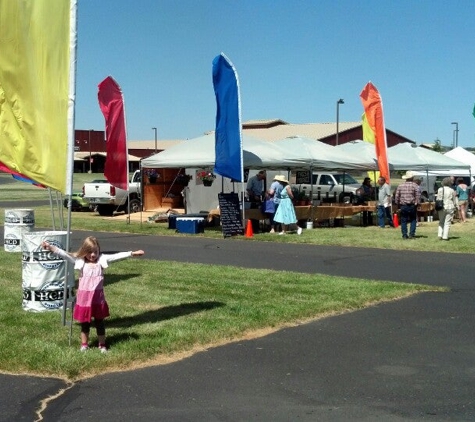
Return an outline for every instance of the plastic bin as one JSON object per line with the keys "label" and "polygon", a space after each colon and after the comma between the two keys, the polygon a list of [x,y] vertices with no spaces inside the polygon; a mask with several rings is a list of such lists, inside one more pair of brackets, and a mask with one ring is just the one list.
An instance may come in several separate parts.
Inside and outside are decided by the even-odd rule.
{"label": "plastic bin", "polygon": [[34,210],[32,209],[5,209],[4,239],[4,248],[6,252],[22,252],[21,245],[23,234],[31,232],[34,228],[35,223]]}
{"label": "plastic bin", "polygon": [[205,221],[204,217],[180,217],[176,219],[176,228],[179,233],[184,233],[193,234],[204,233],[204,227]]}
{"label": "plastic bin", "polygon": [[74,274],[72,271],[68,274],[65,260],[59,256],[42,248],[42,242],[47,241],[52,244],[63,249],[66,245],[67,232],[63,231],[50,231],[48,232],[30,232],[24,233],[22,240],[22,281],[23,297],[22,304],[23,310],[35,312],[54,311],[62,308],[65,289],[63,283],[67,282],[66,294],[68,298],[72,297],[72,290],[75,284]]}

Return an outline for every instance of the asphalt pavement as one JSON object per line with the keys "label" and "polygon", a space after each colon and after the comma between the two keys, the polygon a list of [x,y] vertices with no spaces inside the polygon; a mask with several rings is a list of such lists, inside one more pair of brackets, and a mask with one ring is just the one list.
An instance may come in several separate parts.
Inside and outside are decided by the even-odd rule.
{"label": "asphalt pavement", "polygon": [[[144,249],[146,258],[264,268],[448,286],[451,290],[446,293],[424,293],[403,299],[281,330],[261,338],[236,342],[204,351],[177,362],[131,371],[105,374],[68,385],[61,380],[40,377],[0,375],[0,421],[33,421],[41,400],[59,394],[48,402],[41,414],[44,421],[223,421],[475,421],[475,338],[472,333],[475,322],[473,276],[475,269],[473,254],[452,254],[287,244],[229,239],[207,239],[195,237],[160,237],[111,233],[96,234],[104,251]],[[72,247],[76,248],[88,233],[77,231],[72,234]]]}

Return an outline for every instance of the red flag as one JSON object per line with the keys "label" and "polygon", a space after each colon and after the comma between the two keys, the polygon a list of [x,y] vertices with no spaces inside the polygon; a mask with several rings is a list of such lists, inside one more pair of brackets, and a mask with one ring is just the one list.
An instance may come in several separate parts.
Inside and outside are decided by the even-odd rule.
{"label": "red flag", "polygon": [[382,101],[379,93],[376,87],[370,82],[368,82],[360,94],[360,96],[365,112],[367,122],[371,130],[374,134],[376,155],[378,162],[379,171],[381,176],[385,177],[387,183],[390,183],[390,175],[387,154],[387,147],[386,132],[384,122]]}
{"label": "red flag", "polygon": [[35,181],[20,173],[14,171],[10,169],[1,162],[0,163],[0,171],[12,174],[13,178],[17,180],[25,182],[30,183],[40,188],[45,188],[47,187]]}
{"label": "red flag", "polygon": [[128,154],[126,137],[125,118],[123,95],[119,85],[112,77],[108,76],[97,86],[99,87],[98,98],[100,107],[105,119],[106,125],[106,145],[107,157],[106,157],[104,174],[107,180],[114,186],[128,191]]}

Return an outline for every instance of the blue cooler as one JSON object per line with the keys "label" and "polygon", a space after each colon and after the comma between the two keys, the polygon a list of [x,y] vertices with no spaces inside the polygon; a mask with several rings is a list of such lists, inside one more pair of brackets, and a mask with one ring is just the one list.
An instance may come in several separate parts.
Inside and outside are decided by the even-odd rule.
{"label": "blue cooler", "polygon": [[205,217],[180,217],[176,219],[176,226],[177,232],[182,233],[196,234],[200,233],[204,233]]}
{"label": "blue cooler", "polygon": [[208,214],[209,213],[195,213],[193,214],[172,214],[168,216],[168,229],[177,229],[176,223],[176,219],[179,218],[185,218],[194,217],[207,218]]}

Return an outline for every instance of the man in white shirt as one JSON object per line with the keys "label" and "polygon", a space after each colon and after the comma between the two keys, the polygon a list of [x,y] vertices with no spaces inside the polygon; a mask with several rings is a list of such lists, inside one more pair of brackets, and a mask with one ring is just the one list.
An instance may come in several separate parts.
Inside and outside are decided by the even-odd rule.
{"label": "man in white shirt", "polygon": [[378,193],[378,204],[377,208],[378,220],[378,224],[380,228],[385,228],[385,220],[387,217],[390,227],[394,227],[392,216],[391,197],[391,193],[390,186],[386,182],[385,178],[381,176],[378,180],[378,184],[379,188]]}

